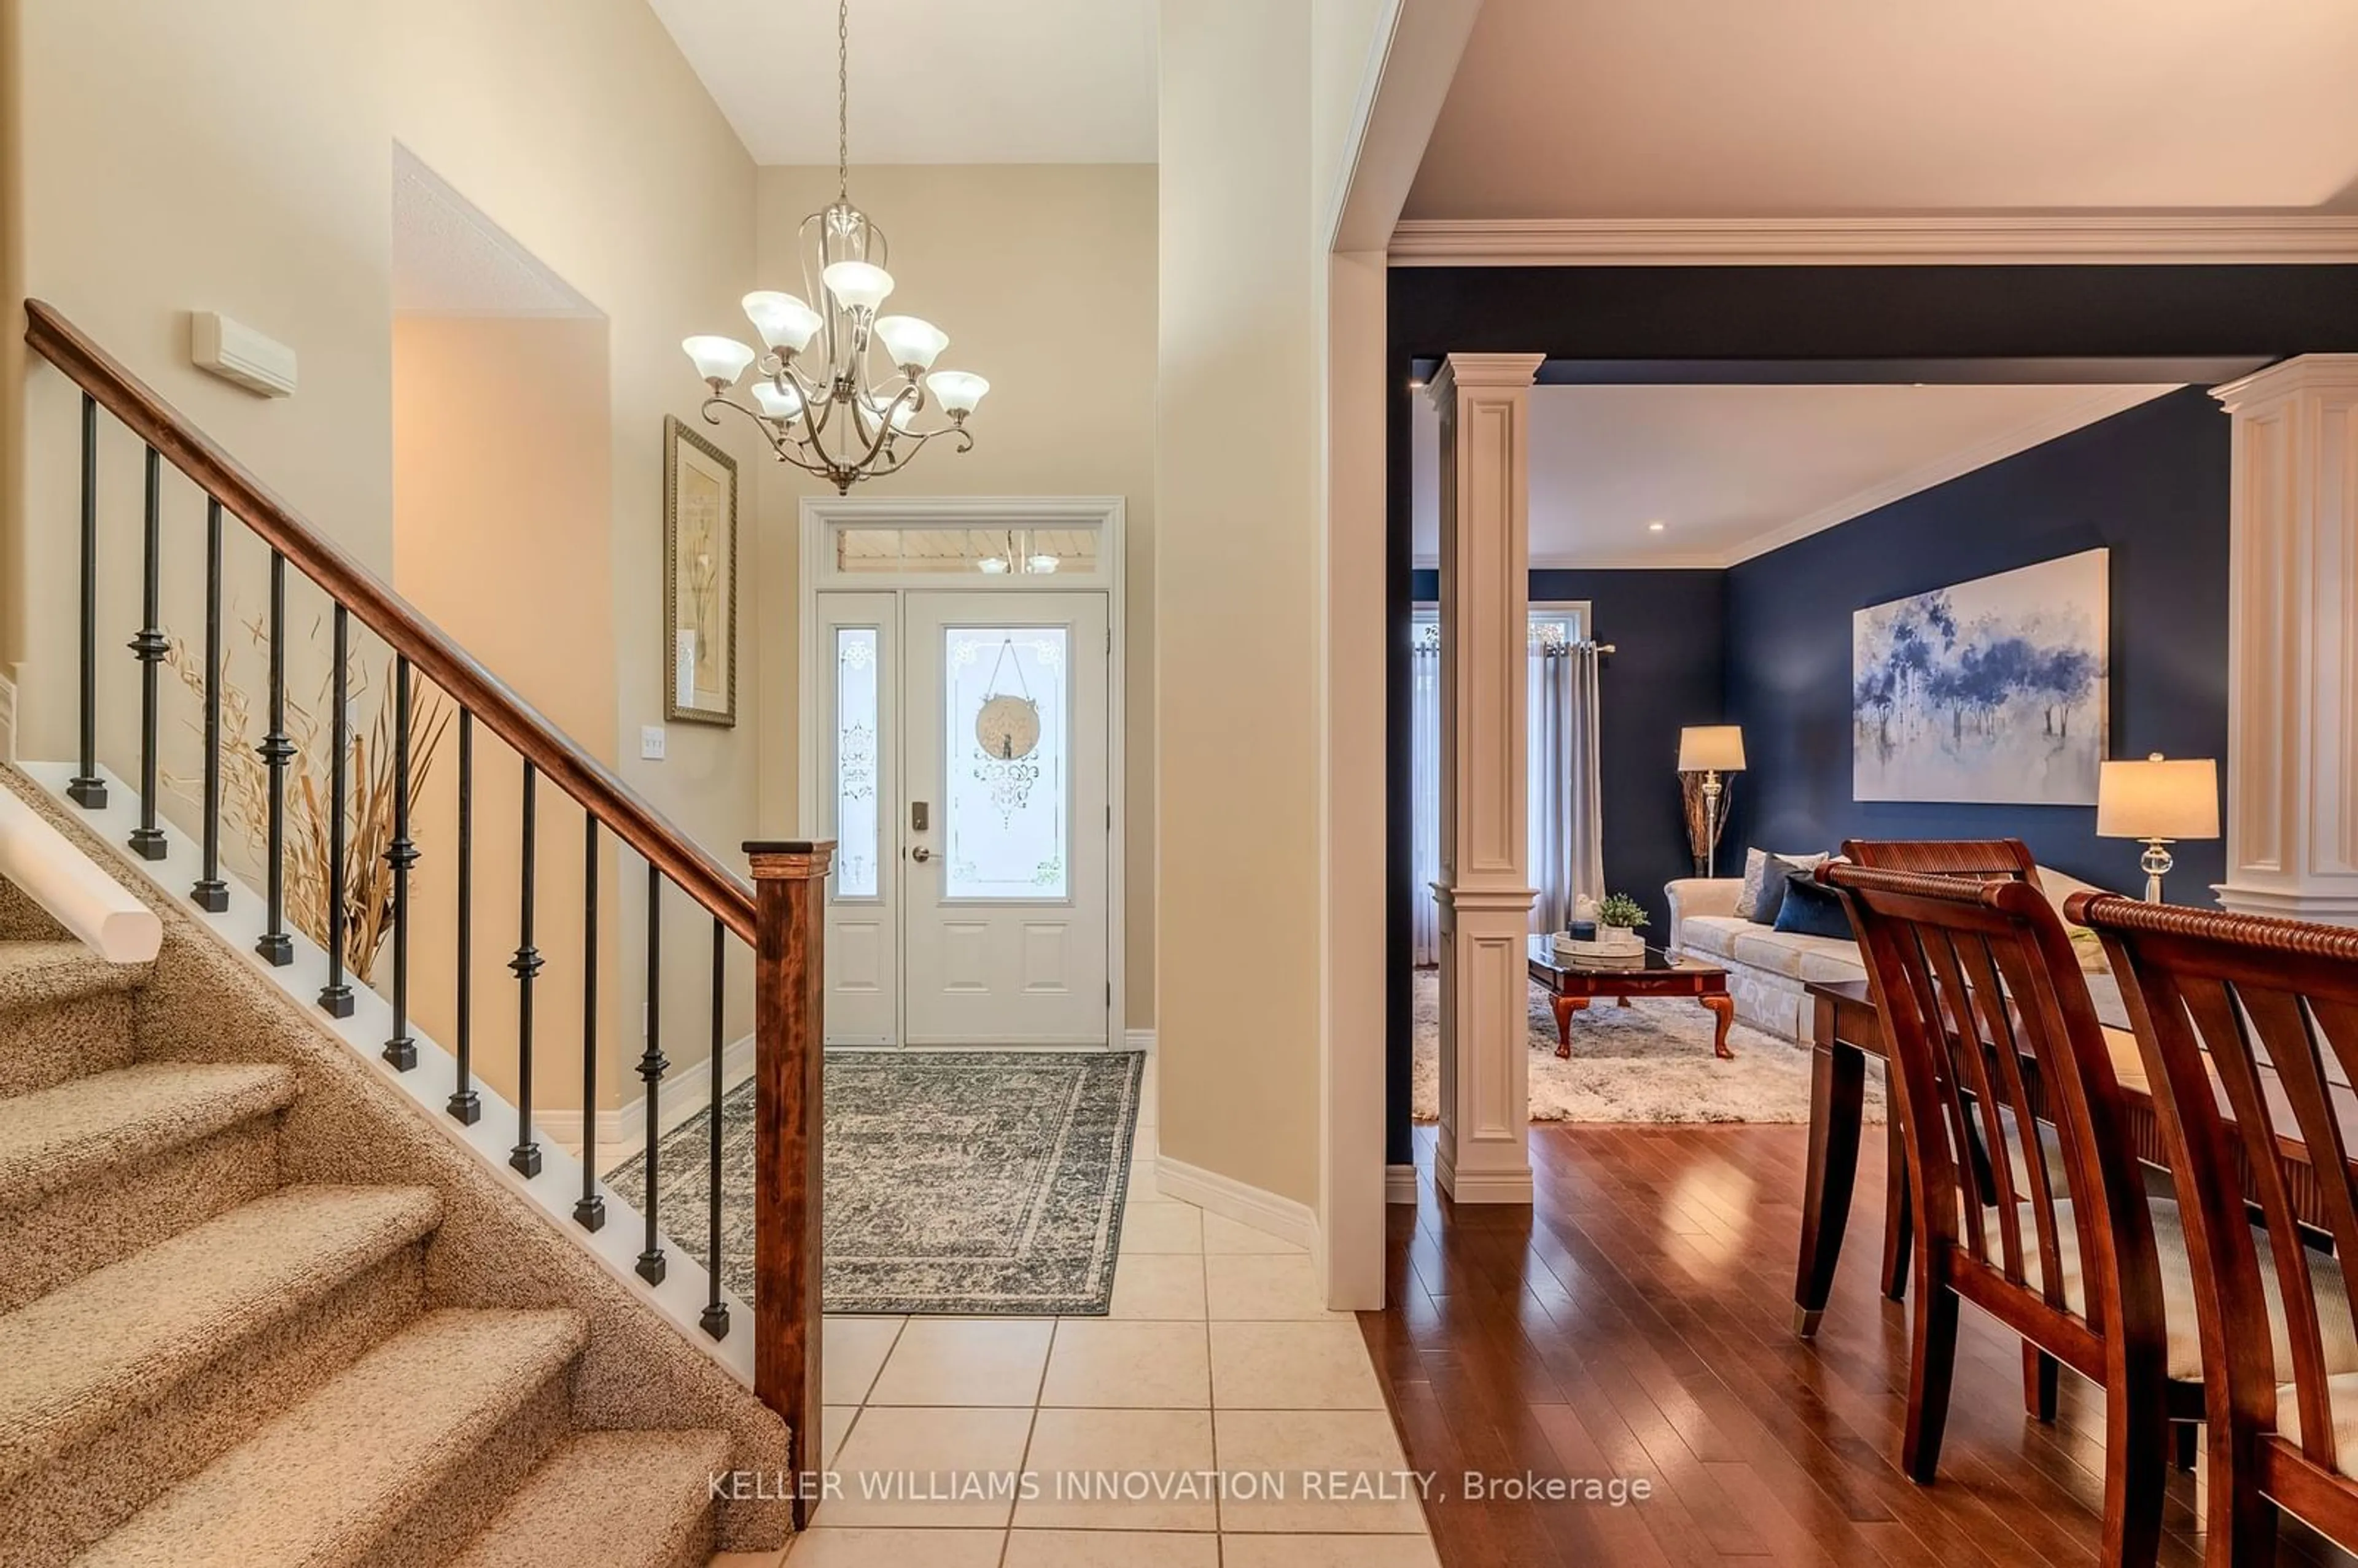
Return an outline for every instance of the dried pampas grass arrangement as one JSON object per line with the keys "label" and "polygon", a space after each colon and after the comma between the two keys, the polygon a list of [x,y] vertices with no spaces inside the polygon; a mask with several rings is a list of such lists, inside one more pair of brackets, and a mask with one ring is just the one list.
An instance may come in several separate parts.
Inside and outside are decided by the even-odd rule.
{"label": "dried pampas grass arrangement", "polygon": [[1700,772],[1683,772],[1679,774],[1682,809],[1695,876],[1704,876],[1710,854],[1716,847],[1714,838],[1724,835],[1732,799],[1733,780],[1723,774],[1717,835],[1714,834],[1703,786],[1707,774]]}
{"label": "dried pampas grass arrangement", "polygon": [[[379,951],[391,931],[395,875],[386,858],[394,838],[395,762],[392,691],[379,692],[373,719],[350,726],[344,861],[345,964],[353,978],[369,984]],[[295,752],[287,763],[285,897],[289,923],[318,946],[327,944],[332,882],[332,664],[323,653],[316,662],[324,669],[315,695],[306,702],[290,690],[286,698],[286,731]],[[267,728],[266,693],[260,709],[233,675],[234,654],[225,653],[221,683],[221,746],[222,815],[227,825],[244,838],[257,866],[265,865],[268,851],[270,773],[258,750]],[[408,791],[414,815],[450,718],[449,703],[412,681]],[[165,663],[202,704],[204,693],[203,657],[175,635],[168,642]],[[347,711],[356,711],[377,686],[365,658],[350,662],[346,695]],[[251,643],[266,662],[268,631],[258,618],[243,623]],[[201,801],[201,780],[168,774],[170,785],[188,798]],[[322,625],[315,619],[308,638],[318,647]],[[189,725],[202,735],[201,715]]]}

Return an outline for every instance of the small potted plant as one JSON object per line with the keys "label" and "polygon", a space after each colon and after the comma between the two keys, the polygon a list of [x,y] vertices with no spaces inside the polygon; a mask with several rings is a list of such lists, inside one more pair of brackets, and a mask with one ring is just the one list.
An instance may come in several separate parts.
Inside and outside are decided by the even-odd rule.
{"label": "small potted plant", "polygon": [[1625,892],[1611,892],[1598,904],[1596,914],[1599,943],[1627,951],[1641,951],[1644,945],[1637,931],[1649,923],[1649,916],[1641,905]]}

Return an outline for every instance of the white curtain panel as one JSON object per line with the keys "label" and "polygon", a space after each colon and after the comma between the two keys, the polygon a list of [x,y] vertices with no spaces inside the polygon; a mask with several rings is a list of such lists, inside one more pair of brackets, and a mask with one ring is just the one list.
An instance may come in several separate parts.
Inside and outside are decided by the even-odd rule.
{"label": "white curtain panel", "polygon": [[1575,647],[1569,657],[1569,718],[1565,726],[1569,743],[1564,769],[1570,779],[1574,803],[1568,820],[1566,856],[1570,866],[1568,907],[1578,898],[1602,899],[1606,892],[1602,864],[1601,763],[1599,652],[1591,643]]}
{"label": "white curtain panel", "polygon": [[1593,646],[1533,643],[1527,688],[1529,754],[1528,839],[1533,885],[1538,889],[1530,921],[1534,933],[1560,932],[1569,924],[1577,899],[1603,897],[1597,714],[1597,654]]}
{"label": "white curtain panel", "polygon": [[1439,879],[1440,749],[1440,665],[1437,641],[1428,645],[1427,627],[1420,624],[1412,655],[1412,925],[1413,963],[1418,966],[1437,965],[1440,959],[1438,907],[1432,888]]}
{"label": "white curtain panel", "polygon": [[[1528,843],[1536,897],[1530,924],[1533,933],[1559,931],[1567,925],[1577,899],[1604,896],[1599,770],[1597,654],[1590,646],[1535,643],[1530,656],[1527,688],[1528,756]],[[1439,963],[1439,907],[1431,889],[1439,879],[1439,827],[1441,772],[1439,660],[1437,648],[1421,627],[1412,663],[1412,955],[1417,966]]]}

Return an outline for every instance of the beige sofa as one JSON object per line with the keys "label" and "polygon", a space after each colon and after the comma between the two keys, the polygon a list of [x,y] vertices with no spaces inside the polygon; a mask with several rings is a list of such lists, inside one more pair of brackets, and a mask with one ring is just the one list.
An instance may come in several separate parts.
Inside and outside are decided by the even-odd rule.
{"label": "beige sofa", "polygon": [[[1855,943],[1848,940],[1778,932],[1737,916],[1736,911],[1742,878],[1677,879],[1665,886],[1671,912],[1668,950],[1725,968],[1738,1021],[1791,1041],[1808,1040],[1813,1011],[1804,987],[1813,981],[1865,981],[1865,971]],[[2100,1019],[2116,1027],[2127,1027],[2117,987],[2093,943],[2080,944],[2083,972]],[[2094,890],[2092,885],[2042,866],[2039,885],[2059,911],[2071,892]]]}

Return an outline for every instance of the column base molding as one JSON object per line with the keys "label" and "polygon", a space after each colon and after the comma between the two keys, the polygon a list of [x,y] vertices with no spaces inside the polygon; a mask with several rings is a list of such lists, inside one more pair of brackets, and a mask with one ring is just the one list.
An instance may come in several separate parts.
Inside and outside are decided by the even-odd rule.
{"label": "column base molding", "polygon": [[1435,1150],[1435,1183],[1437,1190],[1455,1204],[1511,1205],[1529,1206],[1533,1204],[1534,1185],[1532,1173],[1527,1165],[1519,1170],[1458,1172],[1446,1139]]}
{"label": "column base molding", "polygon": [[2358,892],[2326,892],[2257,886],[2232,883],[2215,884],[2212,889],[2221,906],[2230,912],[2342,925],[2358,925]]}

